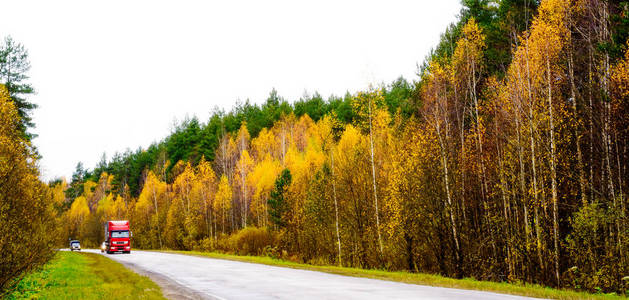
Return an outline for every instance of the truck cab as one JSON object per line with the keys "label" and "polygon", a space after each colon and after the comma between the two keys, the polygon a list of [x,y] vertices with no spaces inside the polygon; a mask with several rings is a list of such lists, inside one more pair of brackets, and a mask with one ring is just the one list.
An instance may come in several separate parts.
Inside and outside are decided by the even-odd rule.
{"label": "truck cab", "polygon": [[125,221],[107,221],[105,224],[105,249],[109,255],[116,252],[130,253],[131,249],[131,240],[132,234],[129,227],[129,221],[123,220]]}

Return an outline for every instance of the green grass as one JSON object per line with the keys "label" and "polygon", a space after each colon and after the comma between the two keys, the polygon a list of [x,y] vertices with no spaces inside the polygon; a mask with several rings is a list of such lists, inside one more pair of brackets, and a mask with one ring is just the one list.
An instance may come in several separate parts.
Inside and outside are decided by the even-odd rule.
{"label": "green grass", "polygon": [[162,295],[160,288],[148,278],[137,274],[118,263],[104,256],[88,253],[66,252],[59,251],[53,259],[40,270],[26,276],[18,285],[16,289],[12,294],[8,295],[8,299],[165,299]]}
{"label": "green grass", "polygon": [[210,252],[182,251],[163,251],[165,252],[199,256],[253,263],[284,267],[317,271],[349,276],[377,279],[424,285],[464,289],[488,291],[509,294],[541,298],[560,299],[603,299],[607,300],[616,299],[628,299],[624,297],[612,294],[593,294],[569,290],[565,290],[555,289],[538,285],[528,284],[503,283],[486,281],[481,281],[470,278],[460,279],[455,279],[431,274],[427,274],[403,272],[394,272],[379,270],[369,270],[363,269],[332,266],[322,266],[305,264],[271,258],[272,257],[250,256],[241,256]]}

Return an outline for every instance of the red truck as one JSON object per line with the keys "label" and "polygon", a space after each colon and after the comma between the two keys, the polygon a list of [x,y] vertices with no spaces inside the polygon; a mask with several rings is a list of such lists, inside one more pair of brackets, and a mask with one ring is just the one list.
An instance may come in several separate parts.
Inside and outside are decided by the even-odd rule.
{"label": "red truck", "polygon": [[105,224],[105,237],[104,248],[107,252],[109,254],[117,252],[127,253],[131,253],[131,240],[132,234],[129,225],[129,221],[126,220],[122,221],[107,221]]}

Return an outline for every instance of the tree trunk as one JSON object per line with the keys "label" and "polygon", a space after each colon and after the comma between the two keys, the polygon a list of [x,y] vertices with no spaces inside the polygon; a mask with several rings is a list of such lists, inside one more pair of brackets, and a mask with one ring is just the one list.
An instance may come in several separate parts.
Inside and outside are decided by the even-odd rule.
{"label": "tree trunk", "polygon": [[[521,126],[520,120],[522,119],[520,112],[523,109],[522,104],[523,97],[520,92],[520,88],[523,88],[523,81],[520,66],[517,67],[518,83],[517,105],[514,110],[516,115],[515,118],[517,137],[519,168],[520,189],[523,209],[523,219],[525,234],[525,255],[528,256],[531,251],[531,245],[530,238],[532,234],[532,231],[530,227],[529,219],[528,206],[529,204],[525,181],[525,171],[523,153]],[[532,273],[531,260],[527,258],[525,258],[527,269],[526,273],[529,280],[531,280]],[[528,69],[528,58],[527,60],[527,71]],[[513,39],[517,41],[517,37]],[[530,99],[530,92],[529,97]]]}
{"label": "tree trunk", "polygon": [[370,139],[371,161],[372,172],[373,186],[373,192],[375,211],[376,224],[376,228],[379,246],[380,253],[381,259],[383,254],[383,245],[380,230],[379,212],[376,179],[375,169],[374,152],[373,132],[372,127],[372,114],[371,101],[370,99],[368,104],[369,110],[369,129]]}
{"label": "tree trunk", "polygon": [[543,274],[545,267],[542,255],[542,247],[538,208],[539,204],[538,195],[537,176],[535,144],[535,122],[533,111],[533,102],[530,69],[528,55],[528,47],[527,49],[526,61],[527,75],[527,80],[529,104],[529,120],[530,142],[531,156],[532,172],[534,208],[536,233],[538,261]]}
{"label": "tree trunk", "polygon": [[158,206],[156,196],[155,188],[153,185],[153,197],[155,209],[155,211],[157,222],[158,238],[160,246],[160,249],[163,249],[163,245],[161,237],[160,223],[158,211]]}
{"label": "tree trunk", "polygon": [[574,80],[574,70],[573,51],[572,44],[570,44],[568,49],[569,53],[568,64],[569,73],[570,89],[572,101],[572,106],[575,120],[574,129],[575,140],[577,151],[577,169],[579,173],[579,184],[581,196],[582,204],[587,204],[587,195],[585,183],[585,177],[583,163],[583,157],[581,147],[581,135],[579,127],[581,122],[578,122],[579,116],[577,106],[576,88]]}
{"label": "tree trunk", "polygon": [[559,265],[559,235],[558,212],[558,203],[556,171],[556,147],[554,137],[554,129],[552,95],[551,78],[550,59],[547,54],[546,59],[547,84],[548,100],[548,105],[550,129],[551,157],[550,165],[551,167],[551,187],[553,206],[553,219],[554,253],[555,276],[557,286],[560,286]]}
{"label": "tree trunk", "polygon": [[332,174],[333,194],[335,210],[335,223],[337,242],[338,260],[339,266],[343,267],[342,266],[342,261],[341,244],[339,228],[339,221],[338,206],[336,190],[336,179],[334,169],[334,156],[333,151],[329,151],[331,152],[331,168]]}
{"label": "tree trunk", "polygon": [[[455,245],[455,253],[457,273],[460,266],[460,248],[457,230],[457,225],[455,217],[454,212],[449,184],[449,174],[447,158],[446,153],[446,146],[443,139],[441,135],[441,126],[440,128],[439,120],[435,120],[435,127],[437,134],[440,146],[441,159],[444,176],[444,180],[446,195],[448,213],[450,219],[453,238]],[[444,116],[445,121],[447,125],[447,116]],[[449,133],[446,130],[446,139]]]}
{"label": "tree trunk", "polygon": [[[506,230],[506,249],[507,253],[508,279],[514,276],[513,258],[511,254],[512,250],[511,243],[511,224],[508,211],[509,207],[507,198],[506,193],[506,181],[504,177],[504,173],[503,160],[499,142],[497,137],[496,140],[496,147],[499,165],[499,174],[500,184],[501,196],[503,203],[503,214]],[[498,132],[498,121],[496,117],[494,121],[496,135]]]}

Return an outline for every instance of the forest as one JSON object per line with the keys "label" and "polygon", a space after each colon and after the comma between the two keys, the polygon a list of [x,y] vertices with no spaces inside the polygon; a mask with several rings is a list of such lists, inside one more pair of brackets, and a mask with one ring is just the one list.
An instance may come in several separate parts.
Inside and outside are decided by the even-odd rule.
{"label": "forest", "polygon": [[446,29],[439,43],[418,69],[418,77],[410,82],[403,78],[340,97],[323,98],[317,92],[290,103],[273,90],[264,104],[238,103],[229,113],[217,109],[205,123],[193,117],[178,124],[167,138],[146,148],[102,157],[101,162],[90,171],[79,162],[70,181],[59,179],[48,183],[54,217],[62,226],[61,242],[73,237],[94,248],[102,242],[102,223],[110,219],[130,219],[136,248],[150,249],[198,250],[268,256],[315,264],[440,274],[449,277],[538,284],[596,292],[628,293],[629,287],[629,218],[628,214],[629,112],[629,3],[603,0],[465,0],[458,21]]}

